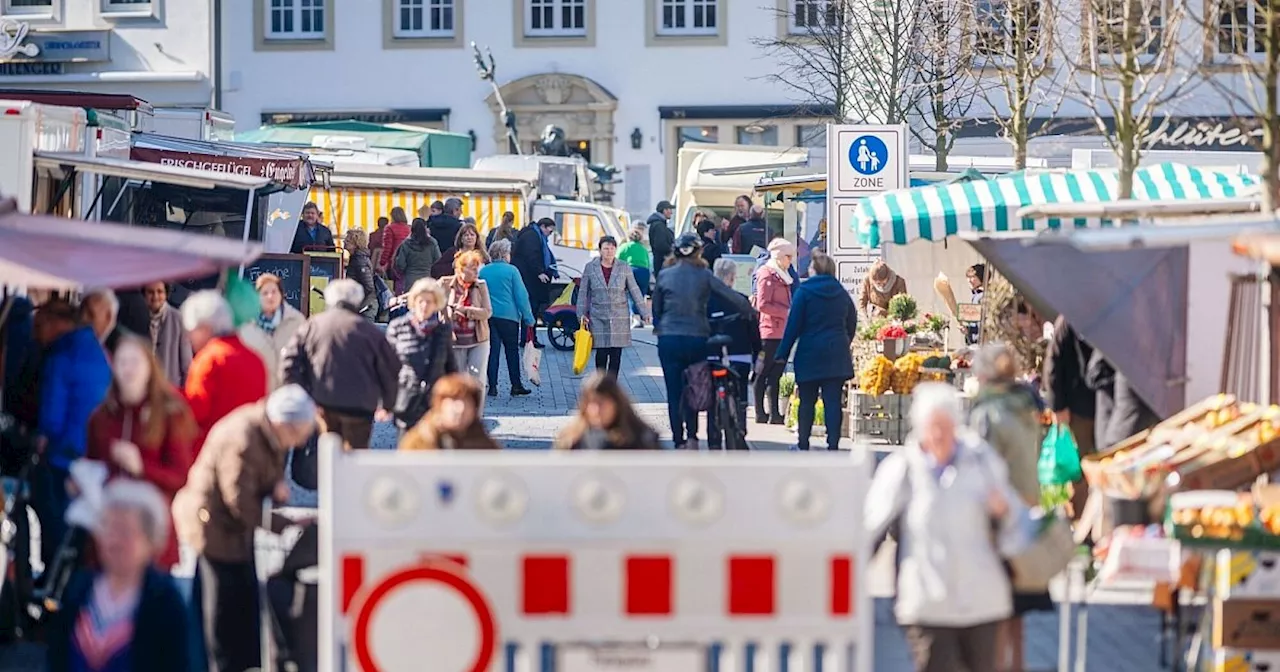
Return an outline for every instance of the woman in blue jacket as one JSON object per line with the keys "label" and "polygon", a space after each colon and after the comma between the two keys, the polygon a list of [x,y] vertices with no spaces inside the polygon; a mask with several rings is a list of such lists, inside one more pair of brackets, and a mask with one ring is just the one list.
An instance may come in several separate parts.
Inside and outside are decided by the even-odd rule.
{"label": "woman in blue jacket", "polygon": [[794,344],[796,348],[794,370],[799,401],[798,424],[798,450],[808,450],[818,396],[823,401],[828,450],[838,449],[842,426],[841,397],[845,382],[855,376],[850,349],[857,327],[856,309],[848,293],[835,277],[836,267],[834,260],[825,253],[813,251],[810,268],[813,276],[801,283],[795,293],[782,340],[775,355],[776,361],[785,363]]}
{"label": "woman in blue jacket", "polygon": [[478,277],[488,285],[493,314],[488,321],[493,341],[490,350],[488,368],[488,396],[497,397],[500,351],[505,351],[512,397],[532,394],[521,382],[520,349],[522,338],[522,326],[532,327],[535,323],[528,292],[517,268],[510,263],[512,245],[509,240],[499,239],[488,248],[491,262],[482,267]]}

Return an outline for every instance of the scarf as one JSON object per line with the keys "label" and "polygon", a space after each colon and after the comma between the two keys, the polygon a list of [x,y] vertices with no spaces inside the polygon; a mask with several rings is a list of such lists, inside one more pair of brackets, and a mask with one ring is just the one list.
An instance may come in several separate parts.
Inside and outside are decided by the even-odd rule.
{"label": "scarf", "polygon": [[281,322],[284,311],[284,305],[277,309],[273,315],[260,314],[257,319],[257,324],[268,336],[272,335]]}
{"label": "scarf", "polygon": [[411,316],[410,321],[412,325],[422,337],[429,336],[441,324],[439,313],[435,313],[424,320],[420,321],[415,317]]}
{"label": "scarf", "polygon": [[162,306],[160,310],[150,315],[149,329],[151,341],[154,349],[159,347],[159,338],[161,326],[165,313],[166,306]]}
{"label": "scarf", "polygon": [[872,283],[873,288],[879,293],[886,294],[892,289],[897,280],[897,276],[895,272],[889,269],[887,272],[888,273],[887,277],[883,283],[876,282],[873,278]]}
{"label": "scarf", "polygon": [[790,286],[794,282],[789,271],[781,266],[775,258],[770,258],[768,262],[764,265],[773,272],[786,286]]}

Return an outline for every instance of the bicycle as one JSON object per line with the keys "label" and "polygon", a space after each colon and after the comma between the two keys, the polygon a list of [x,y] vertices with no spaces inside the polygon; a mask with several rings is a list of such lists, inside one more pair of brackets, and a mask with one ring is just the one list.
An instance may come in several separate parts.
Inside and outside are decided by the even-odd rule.
{"label": "bicycle", "polygon": [[739,395],[745,381],[735,369],[729,358],[729,347],[732,343],[732,337],[722,332],[725,326],[738,318],[737,314],[728,315],[718,313],[712,315],[711,323],[714,335],[708,340],[708,346],[718,350],[717,354],[708,356],[712,383],[713,405],[708,414],[708,442],[718,438],[721,450],[750,450],[745,438],[746,429],[744,420],[745,405],[740,402]]}

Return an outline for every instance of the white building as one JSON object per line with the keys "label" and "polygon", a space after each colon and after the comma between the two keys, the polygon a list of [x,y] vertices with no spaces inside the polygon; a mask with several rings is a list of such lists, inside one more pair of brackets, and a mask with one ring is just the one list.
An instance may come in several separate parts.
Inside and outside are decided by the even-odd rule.
{"label": "white building", "polygon": [[675,183],[676,150],[684,140],[795,146],[802,138],[816,147],[825,143],[819,109],[797,104],[787,86],[765,80],[775,69],[754,39],[786,34],[790,27],[778,16],[793,0],[754,0],[348,0],[227,0],[224,9],[224,109],[234,114],[242,130],[270,122],[349,119],[412,124],[474,134],[477,157],[506,151],[505,133],[490,86],[478,77],[470,42],[492,50],[503,97],[516,116],[522,145],[529,151],[547,124],[562,126],[573,146],[593,162],[616,165],[623,173],[614,203],[634,212],[650,211],[658,200],[670,197]]}
{"label": "white building", "polygon": [[149,102],[156,108],[207,107],[212,99],[212,15],[209,0],[0,0],[0,89],[72,90],[94,93],[128,93]]}

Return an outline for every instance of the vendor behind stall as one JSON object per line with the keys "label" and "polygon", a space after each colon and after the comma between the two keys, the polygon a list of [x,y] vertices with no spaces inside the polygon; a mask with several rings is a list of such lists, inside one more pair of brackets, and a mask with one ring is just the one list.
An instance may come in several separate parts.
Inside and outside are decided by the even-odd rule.
{"label": "vendor behind stall", "polygon": [[883,260],[879,260],[872,267],[870,271],[864,278],[861,292],[859,296],[859,311],[868,318],[873,318],[887,314],[890,301],[895,296],[908,293],[905,279],[897,275]]}

